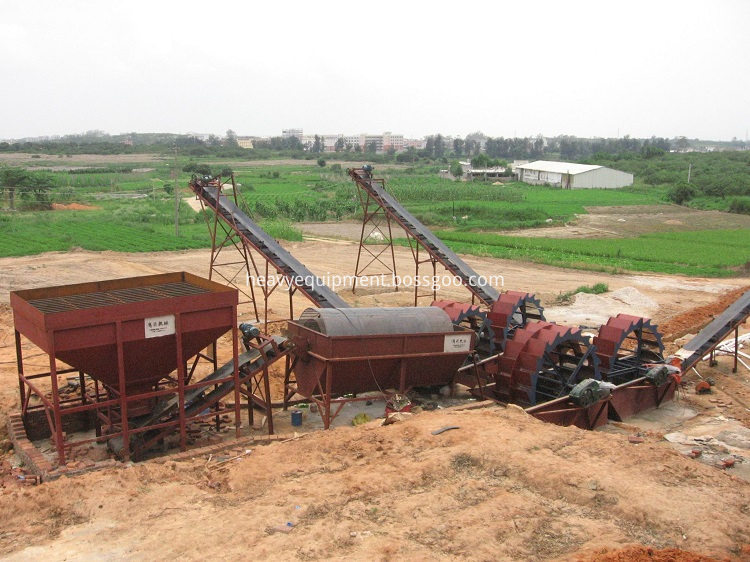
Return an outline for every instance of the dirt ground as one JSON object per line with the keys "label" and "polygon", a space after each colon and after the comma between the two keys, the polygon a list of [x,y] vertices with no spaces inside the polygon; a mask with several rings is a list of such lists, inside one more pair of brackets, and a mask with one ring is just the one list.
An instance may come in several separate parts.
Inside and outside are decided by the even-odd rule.
{"label": "dirt ground", "polygon": [[[555,238],[612,238],[633,237],[651,233],[693,230],[708,230],[750,228],[750,216],[725,213],[718,211],[703,211],[675,205],[653,205],[649,206],[620,206],[586,207],[587,214],[578,215],[571,221],[563,226],[556,226],[516,230],[504,230],[497,233],[508,236]],[[359,240],[361,232],[361,223],[353,221],[344,222],[302,223],[297,226],[307,235]],[[402,238],[405,234],[399,229],[394,229],[393,234],[394,238]]]}
{"label": "dirt ground", "polygon": [[47,162],[59,162],[60,166],[66,168],[72,166],[105,166],[113,164],[125,164],[169,160],[169,157],[151,154],[136,154],[102,155],[87,154],[73,155],[70,158],[66,157],[61,158],[57,155],[43,154],[39,154],[40,158],[33,158],[34,155],[26,153],[0,153],[0,164],[9,165],[32,165],[42,161]]}
{"label": "dirt ground", "polygon": [[[294,441],[252,447],[230,463],[202,456],[183,462],[161,459],[29,487],[0,488],[0,508],[5,520],[0,527],[0,554],[11,560],[53,560],[210,558],[317,559],[388,560],[392,559],[671,560],[741,559],[750,555],[750,485],[732,472],[689,458],[662,436],[691,428],[670,422],[648,430],[623,424],[612,432],[591,432],[543,424],[514,407],[495,406],[482,409],[423,412],[399,424],[381,427],[377,420],[365,425],[308,434]],[[596,304],[615,314],[648,303],[654,319],[673,334],[694,333],[750,282],[750,278],[699,279],[657,275],[607,275],[487,258],[465,258],[482,275],[504,275],[504,288],[535,291],[562,322],[584,306],[551,307],[558,293],[601,281],[632,300],[614,298]],[[9,290],[182,270],[207,276],[209,251],[127,254],[78,251],[0,260],[0,415],[19,409]],[[699,366],[700,374],[717,378],[715,395],[695,396],[686,389],[682,404],[696,413],[689,423],[708,422],[720,417],[747,422],[747,373],[732,375],[724,358],[715,369]],[[318,276],[352,274],[358,246],[350,241],[318,239],[284,245]],[[354,294],[342,287],[339,294],[356,306],[409,305],[414,293],[370,288]],[[286,294],[276,293],[271,302],[272,315],[279,320],[288,313]],[[411,272],[409,249],[395,248],[400,272]],[[470,299],[463,287],[441,289],[439,298]],[[460,428],[438,435],[430,433],[449,424]],[[632,444],[627,437],[639,433],[645,442]],[[301,299],[295,302],[295,315],[308,305]],[[253,319],[250,307],[244,306],[242,320]]]}
{"label": "dirt ground", "polygon": [[650,206],[622,206],[586,207],[587,215],[577,215],[573,221],[561,227],[529,229],[501,232],[505,235],[530,237],[569,238],[635,237],[640,235],[661,232],[750,228],[750,215],[733,215],[717,211],[707,211],[692,209],[675,205],[652,205]]}

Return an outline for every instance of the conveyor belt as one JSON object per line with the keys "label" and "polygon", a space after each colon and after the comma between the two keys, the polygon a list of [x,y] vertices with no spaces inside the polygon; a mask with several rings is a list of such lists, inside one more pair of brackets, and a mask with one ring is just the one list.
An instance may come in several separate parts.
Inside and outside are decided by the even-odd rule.
{"label": "conveyor belt", "polygon": [[686,371],[696,364],[726,338],[736,327],[744,322],[750,315],[750,291],[747,291],[736,301],[727,308],[723,313],[718,316],[678,351],[676,355],[682,360],[682,370]]}
{"label": "conveyor belt", "polygon": [[499,298],[499,292],[488,284],[481,282],[483,278],[451,250],[425,226],[409,212],[391,195],[384,188],[382,181],[371,178],[369,174],[362,169],[349,170],[350,175],[358,185],[367,191],[370,195],[382,208],[393,219],[438,261],[449,271],[455,275],[476,297],[489,306]]}
{"label": "conveyor belt", "polygon": [[[209,385],[189,390],[185,393],[185,414],[188,418],[209,409],[234,390],[234,380],[225,380],[233,375],[234,365],[233,359],[200,381],[202,382],[221,381],[214,388]],[[174,395],[161,400],[149,414],[128,419],[128,424],[131,429],[142,428],[154,424],[175,419],[179,414],[179,396]],[[238,364],[240,371],[240,380],[245,379],[278,360],[281,356],[262,354],[256,349],[251,349],[238,356]],[[123,447],[123,440],[122,435],[109,440],[109,448],[119,455]],[[152,436],[165,431],[162,429],[155,429],[130,437],[134,440],[146,441]],[[275,343],[282,348],[287,340],[279,336],[274,336]]]}
{"label": "conveyor belt", "polygon": [[205,185],[200,181],[191,181],[190,186],[199,198],[212,209],[216,210],[229,227],[233,229],[249,244],[265,257],[268,261],[290,284],[294,286],[320,308],[348,308],[348,304],[332,290],[319,278],[281,246],[274,238],[267,233],[243,212],[236,204],[227,197],[221,196],[217,205],[217,188]]}

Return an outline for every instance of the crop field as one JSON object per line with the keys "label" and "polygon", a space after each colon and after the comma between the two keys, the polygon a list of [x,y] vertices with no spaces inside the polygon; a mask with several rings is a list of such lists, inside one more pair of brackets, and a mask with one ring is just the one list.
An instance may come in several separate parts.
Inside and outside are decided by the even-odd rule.
{"label": "crop field", "polygon": [[626,270],[683,274],[688,275],[724,277],[733,275],[750,264],[750,232],[745,229],[733,230],[654,233],[633,238],[579,239],[555,239],[512,237],[492,234],[442,231],[436,233],[455,251],[508,259],[519,259],[560,266],[615,272],[621,272]]}
{"label": "crop field", "polygon": [[[384,172],[387,189],[456,251],[469,254],[533,261],[561,266],[615,272],[628,270],[710,276],[731,276],[748,267],[750,260],[750,230],[652,232],[635,238],[559,239],[502,235],[503,230],[566,224],[589,207],[664,205],[669,186],[639,184],[629,188],[613,190],[564,190],[518,184],[461,183],[439,178],[437,166],[417,168],[393,167]],[[174,162],[160,161],[125,167],[119,164],[87,170],[54,170],[45,175],[52,184],[48,201],[63,204],[77,203],[91,206],[90,210],[41,211],[18,199],[20,211],[0,214],[0,256],[17,256],[50,251],[64,251],[78,247],[90,250],[141,251],[175,250],[210,247],[210,242],[203,217],[182,201],[180,208],[180,237],[174,236]],[[360,211],[355,187],[344,170],[287,164],[270,166],[239,167],[234,170],[248,213],[278,239],[302,240],[301,232],[294,227],[295,222],[359,219]],[[177,182],[182,200],[193,195],[186,187],[191,173],[183,171],[188,161],[180,161]],[[221,170],[221,163],[210,162],[213,171]]]}

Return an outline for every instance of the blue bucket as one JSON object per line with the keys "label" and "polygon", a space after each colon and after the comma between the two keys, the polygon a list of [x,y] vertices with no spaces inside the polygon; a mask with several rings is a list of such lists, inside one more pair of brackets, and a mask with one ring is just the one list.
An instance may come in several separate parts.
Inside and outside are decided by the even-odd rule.
{"label": "blue bucket", "polygon": [[302,425],[303,415],[301,410],[292,410],[291,415],[291,420],[292,426],[298,427]]}

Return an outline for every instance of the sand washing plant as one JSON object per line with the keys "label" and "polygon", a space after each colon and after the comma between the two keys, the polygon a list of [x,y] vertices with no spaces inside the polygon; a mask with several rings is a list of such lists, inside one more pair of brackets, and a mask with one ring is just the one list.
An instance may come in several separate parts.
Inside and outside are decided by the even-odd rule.
{"label": "sand washing plant", "polygon": [[[187,450],[190,424],[229,422],[238,438],[242,433],[241,413],[244,407],[252,426],[254,412],[263,414],[269,435],[274,433],[273,408],[303,402],[315,405],[327,429],[346,403],[405,394],[413,389],[464,385],[478,399],[520,406],[544,422],[594,429],[610,420],[621,420],[671,399],[683,373],[708,354],[750,316],[750,291],[739,299],[673,356],[665,357],[661,334],[649,318],[620,314],[609,319],[595,334],[545,320],[543,307],[533,293],[518,291],[498,292],[385,190],[385,181],[374,178],[371,166],[349,170],[364,212],[354,278],[373,274],[367,270],[377,265],[395,275],[392,228],[404,230],[417,273],[443,268],[469,291],[471,302],[437,300],[438,286],[415,288],[414,306],[401,308],[353,308],[248,216],[233,178],[193,176],[189,186],[202,204],[212,240],[209,280],[182,272],[12,292],[21,411],[11,417],[11,434],[31,440],[49,439],[61,468],[73,449],[90,442],[103,443],[122,460],[139,459],[170,436],[177,437],[181,451]],[[233,287],[247,276],[277,276],[289,283],[290,317],[282,336],[267,335],[268,301],[275,287]],[[49,370],[38,374],[27,369],[21,344],[25,338],[47,355]],[[284,396],[271,397],[270,370],[282,366],[284,373]],[[257,324],[237,323],[240,298],[250,303]],[[78,377],[77,393],[60,393],[59,375]],[[216,341],[229,332],[232,352],[220,359]],[[313,306],[295,315],[292,298],[299,292]],[[375,229],[383,235],[379,248],[366,242]],[[41,478],[54,477],[55,465],[39,470]],[[84,441],[71,438],[81,431],[91,432]],[[197,365],[207,365],[209,374],[199,377]],[[416,306],[427,299],[430,306]]]}

